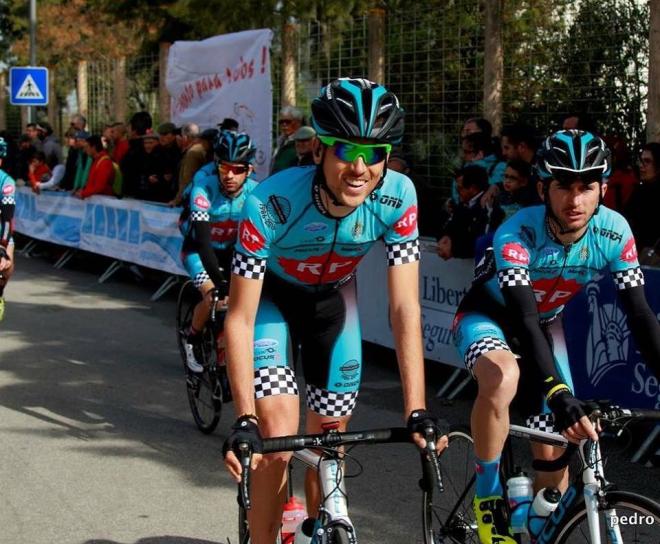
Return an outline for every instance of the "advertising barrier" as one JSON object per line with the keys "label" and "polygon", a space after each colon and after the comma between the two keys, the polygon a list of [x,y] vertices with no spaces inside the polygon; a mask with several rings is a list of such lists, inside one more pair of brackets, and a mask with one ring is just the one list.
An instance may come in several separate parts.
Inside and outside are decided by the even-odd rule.
{"label": "advertising barrier", "polygon": [[55,192],[45,192],[36,197],[28,188],[17,188],[17,200],[15,220],[16,231],[37,239],[91,252],[173,274],[186,275],[180,261],[182,238],[177,226],[180,210],[141,201],[101,196],[96,196],[83,200],[72,197],[67,193]]}

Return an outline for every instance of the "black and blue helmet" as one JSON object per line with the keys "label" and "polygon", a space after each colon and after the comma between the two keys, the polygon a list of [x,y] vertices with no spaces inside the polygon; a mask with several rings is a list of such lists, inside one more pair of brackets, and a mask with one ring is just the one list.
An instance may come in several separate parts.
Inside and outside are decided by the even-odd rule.
{"label": "black and blue helmet", "polygon": [[398,144],[403,136],[404,124],[404,111],[395,95],[379,84],[363,79],[340,78],[331,82],[321,90],[320,96],[313,101],[311,106],[313,127],[319,136],[331,136],[347,138],[365,138],[387,143]]}
{"label": "black and blue helmet", "polygon": [[542,145],[538,153],[538,158],[536,169],[540,178],[546,183],[554,179],[562,183],[580,180],[590,183],[596,181],[603,183],[611,173],[611,165],[610,152],[604,141],[599,137],[589,132],[578,130],[561,130],[548,137]]}
{"label": "black and blue helmet", "polygon": [[0,137],[0,158],[5,158],[7,155],[8,151],[8,147],[7,143],[4,138]]}
{"label": "black and blue helmet", "polygon": [[225,130],[220,130],[214,142],[213,148],[215,157],[217,161],[251,164],[256,154],[256,150],[249,135],[245,133]]}

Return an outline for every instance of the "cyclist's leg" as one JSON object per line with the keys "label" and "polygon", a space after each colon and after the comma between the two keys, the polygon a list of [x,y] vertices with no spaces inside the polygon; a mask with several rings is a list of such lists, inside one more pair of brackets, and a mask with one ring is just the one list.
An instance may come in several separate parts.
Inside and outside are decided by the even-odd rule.
{"label": "cyclist's leg", "polygon": [[[351,282],[315,303],[314,318],[304,324],[304,334],[302,338],[302,357],[306,386],[306,432],[313,433],[321,432],[325,423],[338,422],[340,431],[345,431],[356,403],[359,387],[362,367],[361,336],[356,300],[355,282]],[[306,475],[305,485],[307,508],[310,514],[316,511],[321,501],[317,472],[308,468]]]}
{"label": "cyclist's leg", "polygon": [[14,257],[14,244],[13,240],[10,240],[6,248],[7,254],[11,260],[10,264],[8,268],[0,272],[1,277],[0,281],[0,322],[4,317],[4,289],[12,275],[14,271],[15,264]]}
{"label": "cyclist's leg", "polygon": [[[297,433],[299,420],[299,406],[298,391],[294,373],[290,366],[290,340],[287,324],[279,310],[265,292],[260,302],[255,325],[254,348],[256,410],[259,418],[259,428],[263,438],[293,434]],[[291,457],[290,453],[267,454],[252,477],[252,490],[251,495],[253,504],[248,516],[252,544],[272,544],[279,528],[286,494],[287,465]]]}
{"label": "cyclist's leg", "polygon": [[478,385],[478,393],[473,408],[471,422],[476,458],[476,481],[474,505],[480,539],[484,543],[495,541],[505,544],[513,542],[506,517],[502,484],[499,477],[499,467],[501,455],[509,431],[509,407],[516,393],[519,376],[519,366],[509,347],[502,329],[490,318],[477,312],[467,312],[457,315],[454,326],[455,338],[458,349]]}

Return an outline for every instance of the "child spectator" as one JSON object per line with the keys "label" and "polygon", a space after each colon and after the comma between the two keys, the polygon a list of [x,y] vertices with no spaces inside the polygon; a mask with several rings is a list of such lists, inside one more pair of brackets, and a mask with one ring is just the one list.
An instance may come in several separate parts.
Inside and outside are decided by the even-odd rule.
{"label": "child spectator", "polygon": [[82,199],[87,198],[95,194],[108,195],[113,195],[113,184],[115,176],[115,171],[111,160],[107,152],[104,148],[101,136],[93,135],[86,139],[84,151],[92,160],[88,180],[84,188],[74,194]]}
{"label": "child spectator", "polygon": [[46,157],[44,152],[36,151],[29,162],[28,179],[27,180],[33,191],[37,192],[36,188],[40,182],[47,180],[50,176],[51,172],[50,168],[46,164]]}
{"label": "child spectator", "polygon": [[39,194],[43,191],[54,190],[58,190],[59,188],[65,173],[65,165],[59,164],[54,167],[50,176],[44,177],[42,182],[38,182],[32,187],[33,193]]}

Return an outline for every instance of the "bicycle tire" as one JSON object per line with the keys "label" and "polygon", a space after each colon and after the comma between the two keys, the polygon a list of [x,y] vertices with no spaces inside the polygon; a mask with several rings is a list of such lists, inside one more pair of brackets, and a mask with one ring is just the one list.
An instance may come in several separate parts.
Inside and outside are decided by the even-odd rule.
{"label": "bicycle tire", "polygon": [[423,489],[422,510],[424,544],[479,544],[474,513],[472,509],[475,476],[474,445],[472,438],[466,428],[456,428],[449,432],[449,447],[440,454],[444,489],[444,493],[438,493],[437,488]]}
{"label": "bicycle tire", "polygon": [[[646,518],[653,518],[653,523],[647,523],[629,524],[618,523],[625,544],[647,544],[660,542],[660,504],[639,494],[621,491],[610,491],[605,493],[602,503],[599,507],[599,513],[611,508],[615,508],[620,519],[625,515],[629,521],[631,514],[637,514]],[[588,525],[586,519],[586,511],[585,504],[581,501],[578,505],[571,509],[565,517],[565,521],[557,528],[555,540],[556,544],[583,544],[590,541]],[[599,515],[602,544],[620,544],[615,540],[611,539],[606,528],[606,521]]]}
{"label": "bicycle tire", "polygon": [[342,525],[335,525],[328,529],[326,540],[325,539],[326,544],[352,544],[353,540],[351,538],[347,528]]}

